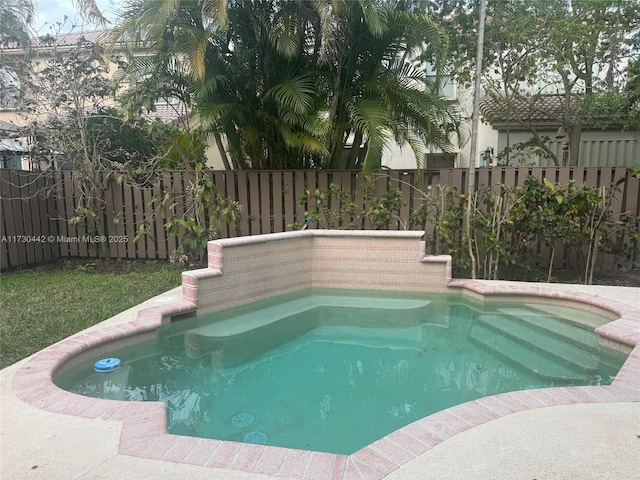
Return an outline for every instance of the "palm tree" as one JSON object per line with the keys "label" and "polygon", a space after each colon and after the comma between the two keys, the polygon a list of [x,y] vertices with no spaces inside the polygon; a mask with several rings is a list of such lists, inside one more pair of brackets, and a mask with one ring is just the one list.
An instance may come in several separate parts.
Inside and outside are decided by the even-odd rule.
{"label": "palm tree", "polygon": [[18,47],[25,47],[29,45],[31,37],[31,29],[35,16],[35,3],[31,0],[0,0],[0,46],[5,47],[9,46]]}
{"label": "palm tree", "polygon": [[21,83],[24,79],[23,77],[29,70],[27,63],[28,56],[24,54],[18,55],[4,53],[5,48],[14,49],[20,49],[26,53],[31,42],[31,30],[35,15],[35,6],[32,0],[0,0],[0,107],[14,107],[18,106],[21,93]]}
{"label": "palm tree", "polygon": [[275,2],[237,2],[229,7],[229,29],[212,38],[213,46],[207,58],[207,79],[199,93],[198,102],[201,118],[214,130],[224,134],[233,164],[239,167],[264,168],[308,168],[317,164],[329,154],[322,139],[327,124],[323,117],[325,103],[318,84],[318,72],[306,47],[314,34],[314,12],[310,1],[284,2],[281,8],[274,8]]}
{"label": "palm tree", "polygon": [[[380,168],[384,150],[394,141],[400,144],[408,143],[414,151],[418,167],[421,163],[427,146],[434,146],[446,149],[450,143],[450,135],[459,135],[459,117],[457,107],[439,94],[438,85],[429,85],[421,58],[426,55],[431,57],[437,65],[445,61],[447,40],[442,30],[427,16],[402,3],[380,7],[371,0],[360,0],[356,2],[344,2],[341,6],[343,10],[334,10],[334,39],[328,40],[327,71],[332,87],[330,117],[332,123],[330,168],[354,167],[358,162],[366,170]],[[343,153],[350,142],[351,146],[348,157]]]}
{"label": "palm tree", "polygon": [[309,24],[310,11],[305,2],[285,2],[282,9],[275,11],[268,2],[233,2],[228,7],[228,17],[220,14],[223,5],[205,8],[206,1],[178,1],[170,7],[168,1],[142,0],[129,3],[116,30],[117,39],[126,36],[141,45],[145,42],[155,47],[159,54],[151,58],[131,59],[120,79],[146,76],[155,87],[162,85],[179,89],[179,98],[197,114],[202,126],[206,128],[219,146],[226,164],[235,168],[294,168],[311,165],[313,158],[329,154],[319,138],[323,123],[318,114],[322,105],[311,69],[307,68],[304,47],[306,39],[298,26]]}
{"label": "palm tree", "polygon": [[[439,60],[444,58],[447,43],[443,33],[428,17],[410,11],[399,3],[393,8],[371,0],[299,0],[283,2],[272,0],[129,0],[116,30],[119,39],[126,35],[129,42],[153,45],[158,53],[155,57],[129,62],[125,70],[136,76],[145,75],[158,85],[170,85],[176,88],[220,147],[226,164],[235,168],[256,168],[363,167],[370,170],[380,166],[383,152],[393,141],[408,142],[419,158],[427,145],[446,145],[458,126],[455,108],[427,85],[417,55],[426,51]],[[354,146],[348,159],[343,159],[344,145],[353,140]]]}

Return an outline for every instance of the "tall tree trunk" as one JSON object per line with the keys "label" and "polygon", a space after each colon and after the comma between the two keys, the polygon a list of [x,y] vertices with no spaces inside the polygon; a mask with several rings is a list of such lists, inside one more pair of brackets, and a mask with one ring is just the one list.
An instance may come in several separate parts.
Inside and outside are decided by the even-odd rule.
{"label": "tall tree trunk", "polygon": [[333,139],[332,138],[333,147],[330,158],[329,169],[333,169],[335,170],[340,169],[341,165],[342,157],[346,140],[348,137],[349,132],[341,129],[335,131]]}
{"label": "tall tree trunk", "polygon": [[569,140],[569,166],[575,166],[579,165],[580,145],[581,136],[582,130],[582,122],[578,121],[572,128],[570,133]]}
{"label": "tall tree trunk", "polygon": [[221,138],[219,132],[215,131],[214,130],[213,134],[215,141],[225,168],[227,170],[231,170],[231,166],[230,164]]}
{"label": "tall tree trunk", "polygon": [[347,169],[356,169],[356,162],[360,154],[362,141],[363,137],[363,133],[359,128],[355,134],[353,142],[351,151],[345,167]]}

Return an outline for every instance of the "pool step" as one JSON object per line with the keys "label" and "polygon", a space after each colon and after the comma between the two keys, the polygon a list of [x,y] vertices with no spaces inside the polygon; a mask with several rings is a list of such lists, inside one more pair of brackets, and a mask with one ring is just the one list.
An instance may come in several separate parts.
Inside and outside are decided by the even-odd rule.
{"label": "pool step", "polygon": [[532,305],[527,308],[517,307],[502,308],[498,310],[508,318],[514,319],[530,328],[544,333],[548,333],[560,338],[566,342],[595,353],[599,352],[599,337],[593,333],[593,327],[580,326],[576,323],[566,318],[554,316],[552,312],[543,311]]}
{"label": "pool step", "polygon": [[269,324],[290,316],[307,312],[316,308],[329,307],[359,309],[377,309],[390,311],[399,310],[411,310],[424,308],[432,302],[425,300],[365,297],[359,297],[355,296],[345,297],[326,295],[314,295],[303,298],[284,302],[258,310],[258,314],[254,311],[244,314],[236,315],[230,318],[219,321],[214,321],[207,325],[193,330],[191,334],[213,337],[223,337],[237,335]]}
{"label": "pool step", "polygon": [[[597,351],[597,338],[593,335],[582,335],[585,331],[573,326],[574,336],[570,336],[570,331],[566,330],[559,334],[554,331],[526,322],[521,319],[499,314],[484,314],[477,317],[478,324],[493,332],[496,337],[504,337],[519,345],[524,345],[540,354],[561,364],[570,366],[572,370],[588,374],[595,374],[599,368],[600,360]],[[591,338],[595,339],[595,345]]]}
{"label": "pool step", "polygon": [[497,334],[494,330],[483,325],[478,324],[473,327],[469,335],[472,340],[488,348],[517,365],[541,378],[554,381],[569,382],[583,382],[589,377],[583,371],[577,370],[568,365],[562,364],[556,358],[551,358],[542,352],[535,350],[523,348],[522,344],[507,337]]}
{"label": "pool step", "polygon": [[[246,352],[266,351],[301,335],[314,328],[326,325],[334,325],[337,317],[348,324],[343,326],[362,326],[377,327],[388,324],[388,318],[397,316],[400,311],[404,312],[403,318],[410,320],[414,317],[422,315],[424,308],[431,303],[427,300],[421,300],[349,296],[313,295],[305,298],[282,302],[259,310],[232,316],[205,325],[186,332],[184,337],[187,356],[194,358],[215,352],[217,356],[224,359],[223,364],[228,367],[246,360]],[[342,316],[335,315],[335,309],[341,309]],[[311,311],[318,309],[318,315],[310,315]],[[397,325],[402,326],[401,320]]]}
{"label": "pool step", "polygon": [[543,315],[559,318],[561,318],[563,322],[575,325],[590,331],[611,321],[615,317],[609,317],[606,315],[584,310],[580,310],[573,307],[561,306],[548,304],[530,303],[525,303],[523,305],[536,311]]}

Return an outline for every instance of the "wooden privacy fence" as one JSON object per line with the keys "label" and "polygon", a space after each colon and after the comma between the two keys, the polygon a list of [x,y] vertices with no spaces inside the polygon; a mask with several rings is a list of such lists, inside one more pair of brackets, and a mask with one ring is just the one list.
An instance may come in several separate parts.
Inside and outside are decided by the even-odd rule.
{"label": "wooden privacy fence", "polygon": [[[92,232],[72,225],[69,221],[74,216],[79,193],[73,172],[57,172],[51,175],[0,169],[0,265],[2,269],[18,267],[66,257],[97,258],[97,244],[104,241],[108,243],[111,257],[125,259],[167,259],[178,246],[179,239],[166,236],[163,216],[153,214],[152,199],[161,199],[165,191],[171,191],[178,198],[189,187],[186,174],[179,171],[166,173],[162,178],[146,188],[113,182],[105,198],[104,223],[106,227],[105,238],[99,238]],[[296,202],[300,196],[333,183],[353,193],[356,204],[364,206],[364,175],[358,171],[307,171],[207,171],[220,193],[242,205],[242,220],[238,232],[243,236],[286,231],[294,221],[304,222],[304,208]],[[407,229],[410,211],[424,198],[412,185],[429,195],[436,195],[439,186],[455,187],[458,193],[466,193],[469,184],[466,169],[445,169],[437,171],[389,171],[374,178],[376,194],[381,195],[392,185],[402,192],[402,208],[398,220],[392,221],[391,229]],[[475,186],[521,185],[529,175],[555,182],[574,180],[576,185],[607,186],[626,175],[626,167],[506,167],[477,169]],[[614,213],[628,212],[640,216],[639,180],[629,176],[621,185],[613,205]],[[146,222],[149,226],[148,234],[135,241],[140,225]],[[234,228],[225,227],[219,234],[223,238],[237,235]],[[367,220],[363,219],[360,228],[368,228]],[[177,211],[185,207],[178,202]],[[426,225],[428,234],[433,227]]]}

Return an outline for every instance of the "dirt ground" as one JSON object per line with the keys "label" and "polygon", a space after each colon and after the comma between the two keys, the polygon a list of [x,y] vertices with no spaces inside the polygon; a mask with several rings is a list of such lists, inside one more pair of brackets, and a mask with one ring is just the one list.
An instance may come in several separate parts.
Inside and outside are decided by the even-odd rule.
{"label": "dirt ground", "polygon": [[[640,269],[633,269],[635,270],[595,271],[594,276],[593,285],[599,285],[624,286],[640,287]],[[554,277],[558,283],[584,283],[572,274],[559,271],[561,272],[554,272]]]}

